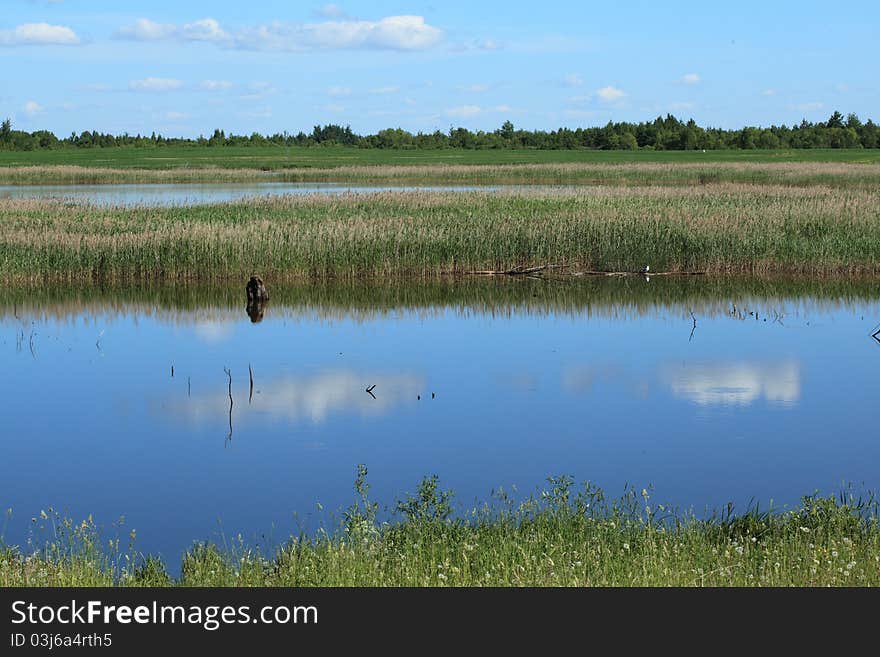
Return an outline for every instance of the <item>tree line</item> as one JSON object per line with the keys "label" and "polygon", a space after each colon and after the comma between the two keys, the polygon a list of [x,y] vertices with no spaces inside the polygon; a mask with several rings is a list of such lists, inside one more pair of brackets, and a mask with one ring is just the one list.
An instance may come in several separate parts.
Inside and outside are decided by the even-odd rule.
{"label": "tree line", "polygon": [[414,133],[398,128],[383,129],[372,135],[358,135],[350,127],[333,124],[315,126],[311,132],[239,135],[216,129],[210,137],[187,138],[169,137],[154,133],[150,135],[110,134],[90,130],[61,139],[50,131],[40,130],[31,133],[14,129],[8,118],[0,126],[0,150],[28,151],[45,149],[131,147],[182,145],[215,147],[232,146],[315,146],[338,145],[362,148],[391,149],[442,149],[446,148],[485,149],[704,150],[845,148],[880,148],[880,129],[871,119],[863,122],[853,112],[846,117],[836,110],[826,121],[813,123],[805,120],[792,126],[748,127],[730,130],[700,126],[692,119],[685,122],[670,114],[643,123],[611,122],[602,127],[562,128],[551,131],[516,129],[510,120],[494,131],[472,131],[462,127],[451,127],[448,132]]}

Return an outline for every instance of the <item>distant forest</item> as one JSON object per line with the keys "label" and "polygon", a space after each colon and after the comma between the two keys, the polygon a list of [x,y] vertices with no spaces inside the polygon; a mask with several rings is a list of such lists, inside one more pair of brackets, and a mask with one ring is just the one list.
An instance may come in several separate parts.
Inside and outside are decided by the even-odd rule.
{"label": "distant forest", "polygon": [[574,129],[562,128],[553,131],[519,130],[508,120],[494,132],[473,131],[460,127],[450,128],[449,132],[413,133],[399,128],[385,129],[371,135],[357,135],[349,127],[332,124],[315,126],[311,132],[237,135],[218,129],[209,137],[190,138],[168,137],[154,133],[150,135],[116,135],[86,131],[61,138],[49,131],[41,130],[30,133],[14,129],[9,118],[0,125],[0,150],[27,151],[45,149],[80,148],[142,147],[170,145],[185,145],[215,147],[232,146],[311,146],[340,145],[370,149],[507,149],[684,150],[750,149],[880,148],[880,129],[871,119],[863,123],[855,114],[843,115],[836,110],[827,121],[812,123],[805,120],[793,126],[749,127],[732,130],[700,127],[693,119],[685,122],[671,115],[640,123],[610,122],[606,126]]}

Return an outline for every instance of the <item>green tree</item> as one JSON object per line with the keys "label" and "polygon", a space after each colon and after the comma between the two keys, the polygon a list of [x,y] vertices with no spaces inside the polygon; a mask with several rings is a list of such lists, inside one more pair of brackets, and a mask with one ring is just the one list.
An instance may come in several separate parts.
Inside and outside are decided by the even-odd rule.
{"label": "green tree", "polygon": [[0,143],[8,143],[11,139],[12,125],[11,120],[7,117],[0,126]]}

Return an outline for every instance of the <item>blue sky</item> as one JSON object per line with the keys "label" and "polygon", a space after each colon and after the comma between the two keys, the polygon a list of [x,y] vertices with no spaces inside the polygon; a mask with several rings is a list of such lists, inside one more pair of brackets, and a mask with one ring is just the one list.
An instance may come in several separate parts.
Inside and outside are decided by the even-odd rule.
{"label": "blue sky", "polygon": [[610,120],[641,120],[668,113],[724,128],[825,119],[834,109],[880,119],[876,43],[880,30],[880,11],[875,2],[854,1],[839,6],[823,2],[626,2],[409,2],[389,1],[318,3],[271,0],[247,3],[219,1],[3,0],[0,18],[0,112],[22,130],[49,129],[61,135],[84,130],[194,136],[220,128],[238,133],[310,130],[316,123],[350,124],[357,133],[398,126],[413,131],[448,130],[451,125],[493,130],[506,120],[527,129],[601,125]]}

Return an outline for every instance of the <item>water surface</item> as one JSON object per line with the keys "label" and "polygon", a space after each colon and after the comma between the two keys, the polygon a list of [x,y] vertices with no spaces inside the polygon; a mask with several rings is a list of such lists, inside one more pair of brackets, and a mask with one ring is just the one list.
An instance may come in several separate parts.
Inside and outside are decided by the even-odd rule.
{"label": "water surface", "polygon": [[[383,186],[334,183],[253,182],[249,183],[216,183],[194,184],[170,183],[133,184],[69,185],[0,185],[0,199],[56,199],[107,206],[188,206],[235,201],[250,198],[290,195],[366,193],[385,191],[496,191],[514,186]],[[519,186],[518,188],[532,188],[535,186]]]}
{"label": "water surface", "polygon": [[[851,482],[860,488],[877,489],[880,448],[876,426],[876,384],[880,363],[880,344],[869,336],[880,319],[880,297],[874,283],[633,279],[620,280],[431,282],[420,285],[276,287],[260,322],[252,324],[239,287],[4,291],[0,300],[0,361],[4,382],[0,506],[14,510],[3,531],[6,542],[23,544],[42,535],[30,519],[51,506],[78,520],[92,514],[105,533],[137,531],[137,547],[175,562],[194,539],[228,540],[240,533],[246,541],[269,544],[336,521],[329,511],[343,509],[355,499],[352,485],[358,463],[368,464],[373,497],[388,504],[414,489],[422,475],[437,474],[460,506],[487,499],[498,486],[521,495],[537,492],[548,475],[568,474],[619,494],[625,485],[654,486],[656,499],[701,512],[733,501],[742,509],[752,500],[784,506],[815,490],[830,493]],[[226,367],[232,375],[231,413]],[[250,395],[249,366],[255,381]]]}

